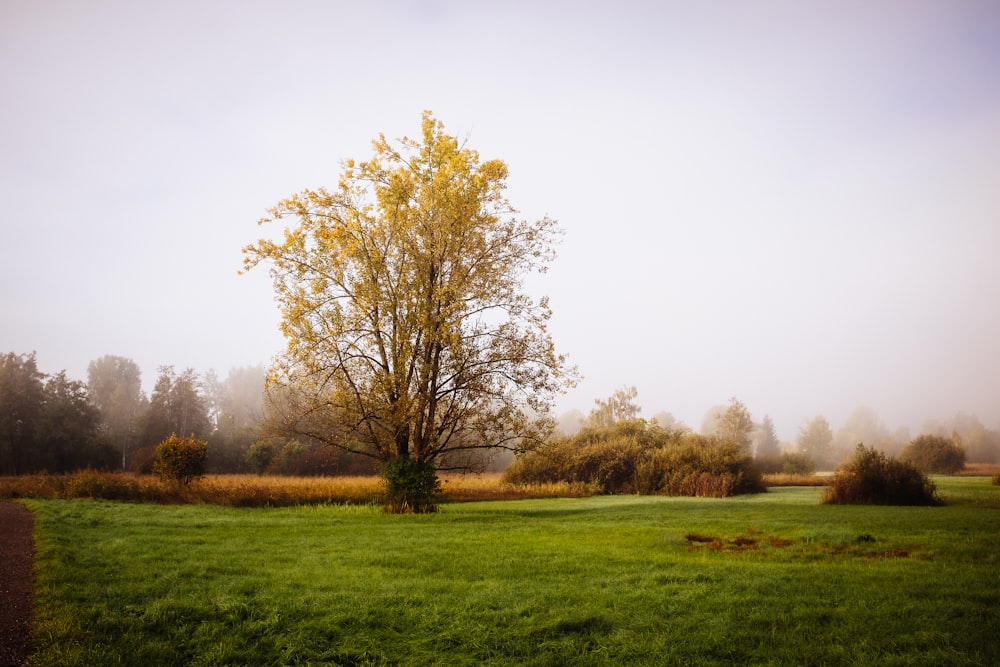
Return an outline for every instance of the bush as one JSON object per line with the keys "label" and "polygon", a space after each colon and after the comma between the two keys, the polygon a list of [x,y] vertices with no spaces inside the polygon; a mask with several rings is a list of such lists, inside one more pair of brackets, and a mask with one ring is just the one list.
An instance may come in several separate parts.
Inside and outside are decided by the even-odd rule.
{"label": "bush", "polygon": [[909,443],[899,455],[899,459],[909,464],[924,473],[952,474],[964,469],[966,458],[966,452],[961,446],[949,439],[938,435],[921,435]]}
{"label": "bush", "polygon": [[783,462],[781,456],[776,455],[755,455],[754,459],[754,463],[758,470],[763,474],[775,474],[783,472]]}
{"label": "bush", "polygon": [[627,420],[609,428],[586,429],[571,437],[554,441],[518,458],[504,474],[505,481],[514,484],[539,484],[563,482],[587,485],[604,494],[628,493],[719,497],[766,491],[762,478],[749,455],[734,444],[681,431],[666,431],[655,425],[649,426],[642,420]]}
{"label": "bush", "polygon": [[809,455],[803,452],[786,452],[781,456],[782,466],[781,470],[784,474],[795,475],[809,475],[814,473],[816,468],[815,463]]}
{"label": "bush", "polygon": [[156,449],[156,457],[152,471],[162,479],[187,484],[204,475],[208,442],[197,440],[192,437],[181,438],[174,434],[159,444]]}
{"label": "bush", "polygon": [[278,446],[273,440],[267,439],[259,440],[251,444],[245,455],[244,460],[257,475],[263,475],[268,468],[278,452]]}
{"label": "bush", "polygon": [[387,484],[385,509],[393,513],[428,513],[437,511],[436,499],[441,489],[434,467],[407,457],[394,459],[383,464],[382,472]]}
{"label": "bush", "polygon": [[882,452],[858,444],[853,458],[836,471],[831,485],[824,491],[823,502],[829,504],[902,505],[941,505],[934,485],[925,475],[910,464],[888,457]]}

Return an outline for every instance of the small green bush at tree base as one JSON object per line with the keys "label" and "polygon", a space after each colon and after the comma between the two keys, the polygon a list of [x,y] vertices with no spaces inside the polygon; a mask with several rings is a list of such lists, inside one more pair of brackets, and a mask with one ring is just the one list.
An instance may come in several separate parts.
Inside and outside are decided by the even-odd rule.
{"label": "small green bush at tree base", "polygon": [[435,469],[431,465],[417,461],[408,457],[402,457],[383,463],[382,474],[386,481],[386,497],[385,510],[394,513],[430,513],[437,511],[436,500],[441,488]]}
{"label": "small green bush at tree base", "polygon": [[908,463],[888,457],[882,452],[859,444],[852,459],[836,471],[831,485],[824,490],[823,502],[829,504],[904,505],[939,505],[942,501],[937,497],[935,485],[925,475]]}
{"label": "small green bush at tree base", "polygon": [[204,475],[208,443],[191,437],[183,438],[173,434],[157,446],[153,473],[165,480],[170,480],[186,484]]}
{"label": "small green bush at tree base", "polygon": [[921,435],[910,442],[902,451],[899,456],[900,460],[908,463],[922,472],[926,473],[951,474],[961,470],[965,467],[966,455],[965,450],[958,444],[950,439],[937,435]]}

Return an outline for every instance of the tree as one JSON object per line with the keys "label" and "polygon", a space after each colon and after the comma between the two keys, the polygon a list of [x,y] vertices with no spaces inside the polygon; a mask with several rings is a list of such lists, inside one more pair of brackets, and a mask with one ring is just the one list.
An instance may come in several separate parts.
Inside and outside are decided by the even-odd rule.
{"label": "tree", "polygon": [[32,467],[38,418],[44,402],[44,374],[38,371],[35,354],[19,355],[12,352],[0,357],[0,474],[19,474],[29,471]]}
{"label": "tree", "polygon": [[[448,453],[448,467],[463,467],[461,452],[501,447],[517,449],[541,440],[552,427],[547,418],[556,391],[575,382],[575,371],[556,351],[546,327],[551,314],[547,298],[533,299],[522,289],[525,275],[545,269],[560,231],[548,217],[532,222],[520,221],[504,194],[508,169],[501,160],[480,161],[478,154],[443,132],[443,125],[424,112],[421,142],[406,138],[390,143],[382,134],[373,143],[374,155],[368,162],[345,161],[337,189],[306,190],[277,204],[261,222],[295,220],[280,242],[263,239],[244,249],[246,270],[268,261],[288,347],[270,371],[269,387],[279,386],[283,431],[378,459],[384,468],[434,476],[435,463]],[[414,482],[415,492],[427,486]]]}
{"label": "tree", "polygon": [[752,440],[751,435],[754,425],[751,415],[747,407],[735,397],[732,397],[728,406],[721,414],[717,424],[715,433],[721,440],[733,443],[739,447],[741,451],[749,453]]}
{"label": "tree", "polygon": [[820,467],[827,466],[833,463],[830,459],[830,446],[834,438],[828,422],[823,416],[817,416],[801,429],[798,442],[799,451],[807,455]]}
{"label": "tree", "polygon": [[209,439],[208,470],[215,472],[238,472],[244,470],[248,464],[247,453],[252,444],[260,438],[260,425],[264,411],[263,399],[266,370],[263,366],[232,368],[224,380],[220,380],[213,370],[206,373],[202,385],[214,429]]}
{"label": "tree", "polygon": [[635,386],[618,388],[606,400],[595,399],[596,408],[592,409],[586,418],[585,425],[591,428],[610,428],[620,421],[635,419],[641,411],[641,407],[633,401],[637,396],[637,390]]}
{"label": "tree", "polygon": [[151,396],[148,408],[143,418],[142,439],[146,446],[161,442],[173,434],[183,434],[202,437],[208,434],[211,430],[207,406],[198,389],[198,378],[194,370],[189,368],[178,376],[172,366],[162,366]]}
{"label": "tree", "polygon": [[766,414],[759,425],[755,430],[754,437],[754,454],[757,459],[778,459],[780,456],[780,443],[777,437],[773,421]]}
{"label": "tree", "polygon": [[116,455],[108,441],[97,440],[100,412],[89,400],[85,383],[67,378],[64,370],[47,378],[44,388],[44,398],[36,426],[36,467],[53,472],[68,472],[83,467],[109,468],[115,465]]}
{"label": "tree", "polygon": [[582,412],[577,409],[571,409],[559,415],[556,419],[556,430],[564,436],[571,436],[579,432],[583,425],[585,417]]}
{"label": "tree", "polygon": [[122,470],[126,468],[129,452],[136,447],[139,434],[139,416],[145,408],[147,401],[141,389],[141,370],[133,360],[120,356],[106,355],[90,362],[87,369],[88,380],[87,384],[90,400],[100,411],[100,432],[116,447],[120,450]]}
{"label": "tree", "polygon": [[926,434],[940,435],[946,437],[957,436],[961,441],[966,452],[967,460],[971,462],[994,463],[1000,460],[1000,432],[986,428],[975,415],[959,412],[952,419],[942,423],[934,421],[924,424],[922,431]]}
{"label": "tree", "polygon": [[964,469],[966,459],[966,452],[958,440],[957,434],[950,439],[939,435],[924,434],[911,441],[902,451],[899,456],[900,460],[911,465],[923,473],[952,474]]}
{"label": "tree", "polygon": [[655,423],[661,428],[665,430],[688,430],[686,426],[675,418],[673,414],[668,411],[660,411],[653,415],[650,420],[651,424]]}
{"label": "tree", "polygon": [[897,452],[905,445],[909,437],[897,443],[895,435],[884,424],[873,409],[865,407],[858,407],[850,415],[844,423],[835,433],[831,448],[840,456],[848,457],[857,444],[862,442],[891,454]]}

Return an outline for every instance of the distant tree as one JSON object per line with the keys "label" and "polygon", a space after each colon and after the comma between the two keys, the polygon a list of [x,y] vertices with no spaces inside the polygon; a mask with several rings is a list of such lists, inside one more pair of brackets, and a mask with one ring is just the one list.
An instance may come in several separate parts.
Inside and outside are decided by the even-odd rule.
{"label": "distant tree", "polygon": [[0,357],[0,474],[16,475],[32,470],[38,418],[44,402],[44,374],[38,371],[35,354],[21,355],[10,352]]}
{"label": "distant tree", "polygon": [[246,454],[251,445],[261,437],[261,422],[264,412],[264,386],[267,372],[262,365],[231,369],[224,380],[220,380],[213,370],[206,373],[202,385],[214,430],[209,438],[209,449],[208,470],[215,472],[240,472],[247,468]]}
{"label": "distant tree", "polygon": [[585,418],[582,412],[576,409],[572,409],[559,415],[556,419],[556,430],[564,436],[572,436],[582,428]]}
{"label": "distant tree", "polygon": [[44,386],[44,400],[36,426],[36,467],[53,472],[66,472],[86,467],[102,468],[106,469],[115,466],[116,455],[109,442],[97,439],[101,413],[88,399],[86,386],[83,382],[68,379],[64,370],[49,377]]}
{"label": "distant tree", "polygon": [[901,452],[899,459],[909,464],[924,473],[952,474],[965,468],[966,454],[964,449],[958,441],[957,433],[954,438],[949,439],[938,435],[923,435],[919,436],[909,443]]}
{"label": "distant tree", "polygon": [[728,406],[722,412],[719,418],[714,435],[726,442],[730,442],[737,446],[742,451],[749,454],[752,440],[751,435],[754,428],[752,417],[747,407],[735,397],[732,397]]}
{"label": "distant tree", "polygon": [[128,457],[138,444],[139,432],[139,417],[146,408],[147,400],[141,389],[141,370],[133,360],[121,356],[105,355],[88,364],[88,394],[91,401],[100,411],[100,433],[119,450],[122,469],[126,469]]}
{"label": "distant tree", "polygon": [[259,440],[255,442],[251,445],[246,453],[245,458],[246,462],[257,474],[262,475],[266,472],[283,444],[282,442],[276,439],[270,438],[269,439]]}
{"label": "distant tree", "polygon": [[166,439],[173,434],[184,434],[201,438],[207,436],[211,429],[207,406],[198,389],[198,378],[193,369],[186,369],[181,375],[176,374],[172,366],[161,366],[158,378],[151,395],[149,405],[143,419],[142,440],[145,445],[156,443]]}
{"label": "distant tree", "polygon": [[[478,154],[444,132],[443,124],[424,112],[421,141],[404,138],[394,143],[381,136],[373,142],[374,155],[368,162],[345,161],[337,189],[305,191],[280,202],[263,222],[294,219],[280,242],[262,240],[244,249],[246,269],[268,262],[283,315],[281,327],[289,345],[268,379],[288,390],[281,400],[283,426],[288,437],[313,439],[380,460],[388,481],[414,482],[414,494],[423,494],[444,457],[460,466],[460,452],[499,448],[519,449],[542,440],[553,427],[547,416],[556,392],[574,383],[575,372],[555,350],[546,326],[551,314],[546,298],[534,300],[523,288],[526,275],[545,270],[560,232],[555,221],[545,218],[532,222],[520,220],[504,195],[508,170],[501,160],[480,161]],[[416,497],[401,504],[417,512],[426,509]]]}
{"label": "distant tree", "polygon": [[966,452],[967,460],[971,462],[986,463],[1000,463],[1000,432],[985,427],[975,415],[959,412],[952,419],[941,422],[932,421],[924,424],[922,430],[923,434],[951,437],[954,433],[960,438]]}
{"label": "distant tree", "polygon": [[642,408],[634,402],[638,394],[636,386],[628,386],[616,390],[606,399],[595,399],[596,408],[592,408],[585,421],[585,426],[592,428],[608,428],[623,420],[636,419]]}
{"label": "distant tree", "polygon": [[768,415],[765,415],[760,423],[754,431],[754,453],[756,458],[776,458],[780,457],[780,443],[775,431],[774,423]]}
{"label": "distant tree", "polygon": [[659,427],[665,430],[687,430],[687,427],[681,422],[676,419],[673,414],[667,411],[661,411],[651,416],[650,422],[659,425]]}
{"label": "distant tree", "polygon": [[858,443],[863,443],[891,454],[898,452],[906,443],[908,438],[902,441],[897,441],[894,435],[884,424],[875,411],[867,407],[858,407],[849,416],[842,426],[835,432],[830,452],[837,458],[845,458],[849,456]]}
{"label": "distant tree", "polygon": [[833,435],[827,420],[821,416],[817,416],[803,427],[800,431],[798,442],[799,452],[806,454],[820,469],[833,464],[831,446]]}
{"label": "distant tree", "polygon": [[702,419],[700,426],[699,433],[703,435],[710,436],[717,434],[723,414],[728,407],[724,405],[715,405],[707,410]]}

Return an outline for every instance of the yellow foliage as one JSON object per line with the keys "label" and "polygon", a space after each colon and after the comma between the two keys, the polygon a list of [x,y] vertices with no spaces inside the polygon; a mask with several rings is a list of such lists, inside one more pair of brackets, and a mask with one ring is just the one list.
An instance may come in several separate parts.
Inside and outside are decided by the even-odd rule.
{"label": "yellow foliage", "polygon": [[406,456],[427,463],[445,453],[541,438],[547,426],[530,415],[546,414],[556,392],[575,382],[576,373],[556,351],[545,325],[551,314],[547,299],[535,299],[522,292],[523,275],[546,268],[560,232],[554,220],[522,221],[504,196],[508,168],[500,159],[480,162],[478,154],[444,132],[442,124],[425,111],[422,120],[422,143],[406,138],[391,143],[382,134],[373,142],[374,156],[367,161],[346,160],[336,191],[306,190],[279,203],[266,220],[294,219],[281,244],[263,240],[244,249],[246,270],[269,262],[282,317],[281,329],[288,342],[287,351],[272,373],[272,385],[282,386],[280,419],[286,430],[353,451],[369,453],[384,461]]}

